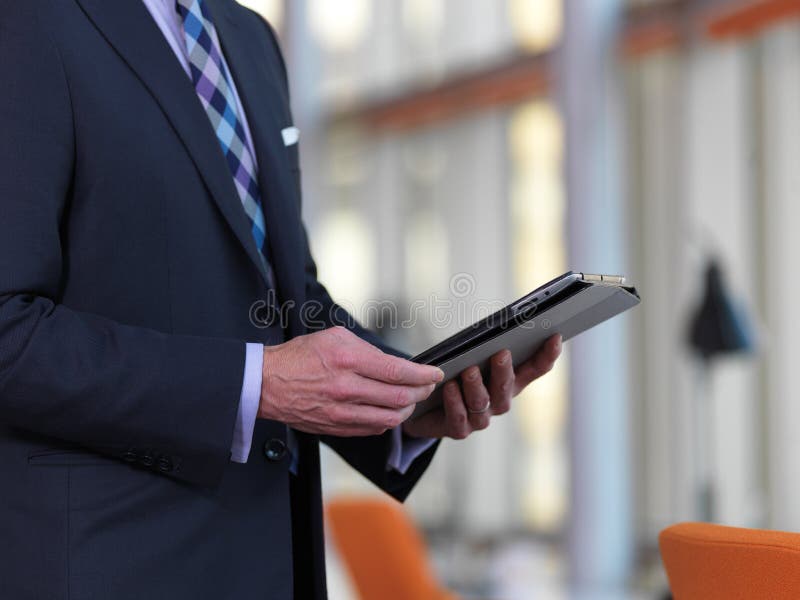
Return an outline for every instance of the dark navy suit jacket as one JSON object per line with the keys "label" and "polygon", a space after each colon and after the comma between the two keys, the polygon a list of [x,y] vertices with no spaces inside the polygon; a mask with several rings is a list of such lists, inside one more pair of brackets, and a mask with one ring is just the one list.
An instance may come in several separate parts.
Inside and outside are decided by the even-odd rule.
{"label": "dark navy suit jacket", "polygon": [[[269,344],[309,332],[299,314],[308,299],[323,306],[324,327],[345,316],[317,280],[300,214],[298,147],[285,147],[280,130],[292,125],[285,68],[273,32],[261,18],[230,0],[207,0],[249,120],[258,160],[271,257],[280,300],[290,305],[285,329],[255,327],[249,309],[267,295],[266,276],[218,142],[191,84],[140,0],[0,0],[0,490],[0,598],[18,600],[291,599],[325,597],[318,438],[301,434],[299,475],[289,474],[289,456],[262,450],[286,440],[283,424],[257,421],[249,463],[233,464],[228,459],[243,375],[245,340]],[[391,440],[388,434],[369,438],[324,440],[371,480],[398,499],[404,499],[431,460],[433,449],[418,458],[405,476],[385,470]]]}

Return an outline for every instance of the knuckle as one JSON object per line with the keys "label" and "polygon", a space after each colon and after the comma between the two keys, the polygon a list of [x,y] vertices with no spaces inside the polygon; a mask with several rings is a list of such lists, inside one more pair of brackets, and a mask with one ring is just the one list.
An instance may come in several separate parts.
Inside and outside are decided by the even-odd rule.
{"label": "knuckle", "polygon": [[454,382],[450,382],[444,386],[444,394],[449,398],[453,399],[457,398],[459,391],[458,385]]}
{"label": "knuckle", "polygon": [[337,424],[342,424],[350,422],[346,417],[346,412],[343,406],[333,405],[326,411],[327,417],[332,423]]}
{"label": "knuckle", "polygon": [[348,401],[353,395],[353,387],[349,381],[344,377],[338,377],[334,382],[332,389],[333,398],[339,401]]}
{"label": "knuckle", "polygon": [[346,369],[350,369],[356,366],[355,354],[350,351],[345,350],[341,350],[336,353],[336,361],[339,366]]}
{"label": "knuckle", "polygon": [[396,408],[404,408],[410,404],[414,403],[415,399],[412,395],[411,391],[407,389],[403,388],[399,388],[396,392],[394,401]]}
{"label": "knuckle", "polygon": [[468,437],[470,432],[469,428],[465,427],[456,427],[451,435],[452,438],[458,440],[463,440]]}
{"label": "knuckle", "polygon": [[393,413],[385,418],[382,424],[384,431],[394,428],[398,426],[402,423],[402,415],[397,413]]}
{"label": "knuckle", "polygon": [[509,401],[500,401],[495,407],[493,411],[494,415],[502,415],[508,413],[511,405]]}
{"label": "knuckle", "polygon": [[386,363],[385,370],[386,376],[388,381],[397,382],[402,379],[402,368],[399,362],[392,360],[388,360]]}
{"label": "knuckle", "polygon": [[343,400],[344,396],[344,389],[342,384],[339,379],[335,379],[329,388],[328,392],[330,397],[335,401],[339,401]]}
{"label": "knuckle", "polygon": [[475,394],[470,397],[469,405],[472,410],[483,410],[490,401],[490,396],[487,391],[483,390]]}
{"label": "knuckle", "polygon": [[469,426],[467,416],[463,414],[458,414],[451,419],[450,430],[450,437],[461,440],[466,438],[469,433]]}
{"label": "knuckle", "polygon": [[473,425],[473,430],[483,430],[487,429],[490,423],[489,417],[485,415],[480,415],[478,419],[476,419]]}
{"label": "knuckle", "polygon": [[409,391],[409,400],[405,406],[410,406],[419,402],[421,402],[430,396],[434,389],[427,386],[422,388],[415,388]]}
{"label": "knuckle", "polygon": [[347,329],[340,325],[335,326],[330,328],[324,331],[335,341],[344,341],[349,337],[350,333]]}

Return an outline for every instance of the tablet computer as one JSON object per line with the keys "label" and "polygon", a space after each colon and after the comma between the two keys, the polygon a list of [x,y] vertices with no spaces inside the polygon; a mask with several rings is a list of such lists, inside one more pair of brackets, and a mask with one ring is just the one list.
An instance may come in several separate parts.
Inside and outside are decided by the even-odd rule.
{"label": "tablet computer", "polygon": [[411,418],[421,415],[441,405],[441,388],[447,382],[458,377],[463,370],[474,365],[479,367],[488,382],[489,358],[503,349],[511,350],[514,367],[531,358],[542,344],[553,335],[559,334],[566,340],[638,304],[640,298],[634,287],[626,284],[625,277],[568,272],[412,358],[415,362],[437,366],[444,371],[445,377],[429,398],[418,404]]}

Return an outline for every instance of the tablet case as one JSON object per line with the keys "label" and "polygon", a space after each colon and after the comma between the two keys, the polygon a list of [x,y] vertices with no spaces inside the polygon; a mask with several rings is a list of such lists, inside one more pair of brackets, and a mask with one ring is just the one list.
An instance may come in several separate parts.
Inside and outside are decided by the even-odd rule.
{"label": "tablet case", "polygon": [[607,283],[593,283],[523,323],[500,332],[496,336],[437,365],[444,371],[445,377],[429,398],[418,404],[411,418],[417,417],[441,405],[442,385],[459,376],[464,369],[476,365],[480,367],[484,380],[488,382],[489,368],[489,358],[505,348],[511,351],[513,363],[515,367],[532,357],[546,340],[556,334],[560,334],[565,341],[598,324],[639,304],[640,298],[633,287]]}

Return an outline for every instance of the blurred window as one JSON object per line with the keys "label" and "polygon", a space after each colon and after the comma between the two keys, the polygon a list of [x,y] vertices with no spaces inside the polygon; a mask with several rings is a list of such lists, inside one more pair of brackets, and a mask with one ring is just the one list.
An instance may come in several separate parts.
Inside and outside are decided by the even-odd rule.
{"label": "blurred window", "polygon": [[521,48],[529,51],[537,52],[546,50],[557,44],[561,37],[562,25],[562,0],[508,0],[508,9],[510,22],[515,39]]}
{"label": "blurred window", "polygon": [[375,295],[375,242],[372,229],[365,216],[363,210],[347,207],[340,207],[327,212],[316,232],[316,261],[323,280],[332,297],[347,308],[358,318],[363,318],[362,312]]}
{"label": "blurred window", "polygon": [[363,40],[371,21],[372,13],[372,3],[368,0],[309,0],[308,8],[311,28],[317,40],[324,49],[331,52],[351,51],[357,48]]}
{"label": "blurred window", "polygon": [[366,174],[369,164],[365,157],[365,142],[358,129],[345,124],[330,129],[325,145],[324,176],[325,193],[332,201],[314,230],[314,254],[321,279],[333,297],[351,311],[359,319],[363,317],[362,310],[376,295],[376,240],[364,206],[360,205]]}
{"label": "blurred window", "polygon": [[445,6],[443,0],[403,0],[403,22],[405,27],[415,40],[434,41],[441,33],[445,19]]}
{"label": "blurred window", "polygon": [[[537,100],[521,106],[512,113],[509,129],[511,164],[511,209],[513,274],[516,293],[522,295],[538,284],[566,270],[564,234],[565,200],[562,179],[563,134],[561,118],[553,104],[546,100]],[[524,443],[522,454],[522,513],[525,524],[536,531],[557,531],[563,523],[568,501],[568,453],[566,437],[567,400],[568,396],[566,360],[561,360],[551,374],[530,386],[514,404]]]}

